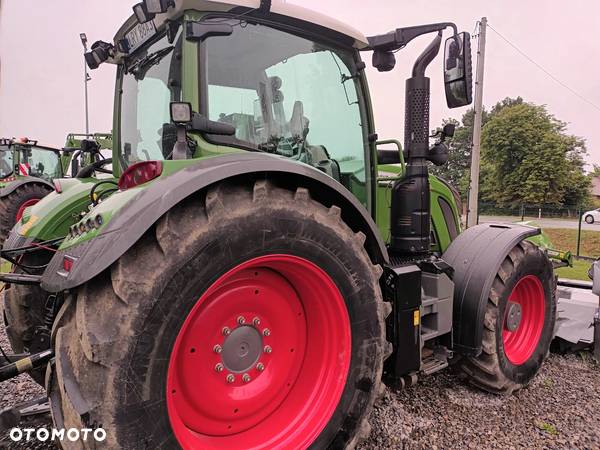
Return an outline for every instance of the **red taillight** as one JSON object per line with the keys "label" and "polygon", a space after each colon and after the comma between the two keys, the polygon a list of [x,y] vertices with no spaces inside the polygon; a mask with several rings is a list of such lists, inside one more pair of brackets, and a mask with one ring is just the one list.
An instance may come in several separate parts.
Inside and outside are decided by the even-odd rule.
{"label": "red taillight", "polygon": [[53,179],[53,184],[56,192],[60,194],[61,192],[62,194],[62,186],[61,186],[59,181],[55,179],[54,181]]}
{"label": "red taillight", "polygon": [[161,175],[162,171],[162,161],[144,161],[135,164],[126,169],[126,170],[121,176],[118,183],[118,188],[123,190],[143,184]]}
{"label": "red taillight", "polygon": [[74,260],[67,256],[66,255],[63,259],[63,267],[64,271],[69,272],[72,270],[74,262]]}

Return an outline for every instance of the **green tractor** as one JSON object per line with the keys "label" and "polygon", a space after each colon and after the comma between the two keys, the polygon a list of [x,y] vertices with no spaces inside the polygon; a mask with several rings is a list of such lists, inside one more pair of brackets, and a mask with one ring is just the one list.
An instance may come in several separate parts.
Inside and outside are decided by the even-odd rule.
{"label": "green tractor", "polygon": [[[0,368],[0,380],[24,371],[44,377],[56,428],[105,429],[107,448],[221,449],[270,448],[351,448],[369,433],[368,416],[385,383],[399,387],[453,365],[467,381],[493,393],[508,394],[526,385],[537,374],[550,346],[556,311],[554,270],[546,253],[527,240],[540,230],[522,225],[484,224],[462,231],[454,192],[446,183],[428,173],[428,163],[443,164],[449,156],[445,142],[454,132],[446,126],[430,147],[428,67],[444,44],[443,68],[448,106],[457,108],[471,103],[471,38],[450,22],[402,28],[370,38],[335,20],[291,4],[267,1],[148,0],[135,6],[133,15],[119,30],[113,43],[96,42],[85,58],[92,69],[107,61],[117,65],[114,117],[113,173],[119,180],[98,197],[79,181],[71,180],[90,200],[71,208],[68,188],[28,209],[2,250],[13,257],[19,270],[0,277],[9,286],[6,296],[23,305],[20,314],[6,315],[7,327],[45,336],[18,361]],[[394,53],[428,32],[435,36],[416,61],[406,85],[404,152],[397,141],[380,141],[376,134],[362,54],[370,52],[376,69],[389,72],[395,65]],[[63,448],[95,448],[96,442],[63,440]],[[54,241],[38,225],[55,226]],[[452,34],[443,42],[442,31],[449,28]]]}
{"label": "green tractor", "polygon": [[26,208],[34,205],[49,193],[55,190],[54,180],[64,177],[70,170],[74,177],[84,167],[102,160],[101,149],[112,148],[112,136],[98,133],[90,136],[73,134],[67,136],[66,145],[62,150],[40,145],[35,141],[27,138],[13,139],[0,139],[0,246],[4,243],[13,227],[22,217]]}
{"label": "green tractor", "polygon": [[35,141],[25,138],[19,139],[0,139],[0,245],[4,242],[16,221],[20,220],[26,208],[33,205],[54,189],[52,180],[63,176],[63,168],[61,164],[61,152],[57,149],[40,145]]}

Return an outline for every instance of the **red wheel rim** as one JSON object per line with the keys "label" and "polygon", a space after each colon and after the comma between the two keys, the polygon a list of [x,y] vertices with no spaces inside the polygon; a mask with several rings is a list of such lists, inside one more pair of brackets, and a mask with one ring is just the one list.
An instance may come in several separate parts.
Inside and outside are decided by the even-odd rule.
{"label": "red wheel rim", "polygon": [[190,312],[178,334],[169,361],[167,381],[167,405],[170,422],[177,440],[183,448],[222,449],[287,448],[306,448],[316,439],[328,423],[340,400],[346,381],[351,359],[351,340],[350,323],[344,299],[332,279],[321,269],[307,260],[289,255],[269,255],[247,261],[224,274],[202,295]]}
{"label": "red wheel rim", "polygon": [[[503,323],[503,336],[504,352],[509,361],[515,365],[520,365],[526,362],[531,356],[535,350],[539,342],[543,328],[545,319],[545,293],[541,282],[538,277],[531,275],[527,275],[519,280],[513,289],[509,297]],[[508,306],[511,302],[520,306],[521,317],[517,327],[514,331],[508,331],[507,326]]]}
{"label": "red wheel rim", "polygon": [[16,216],[16,222],[20,221],[24,213],[25,209],[38,203],[40,199],[34,198],[36,199],[30,199],[23,203],[18,210]]}

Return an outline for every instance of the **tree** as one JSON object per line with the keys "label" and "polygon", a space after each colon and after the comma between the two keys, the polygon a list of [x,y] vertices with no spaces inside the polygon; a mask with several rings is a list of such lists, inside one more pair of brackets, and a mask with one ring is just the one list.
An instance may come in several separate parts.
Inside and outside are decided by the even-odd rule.
{"label": "tree", "polygon": [[[453,123],[457,126],[454,137],[448,142],[449,154],[449,159],[446,165],[431,168],[431,173],[441,177],[450,182],[454,187],[458,189],[463,200],[467,200],[470,180],[471,154],[474,119],[475,113],[472,107],[463,114],[461,122],[451,118],[444,120],[442,124]],[[489,114],[484,108],[482,112],[482,126],[486,124],[489,119],[506,107],[523,103],[521,96],[514,99],[508,98],[496,103]]]}
{"label": "tree", "polygon": [[565,134],[566,124],[548,113],[544,106],[507,99],[495,106],[482,131],[482,154],[481,193],[484,200],[492,201],[500,206],[523,204],[542,205],[540,204],[571,205],[584,203],[588,200],[590,180],[583,173],[584,157],[586,153],[585,143],[582,139]]}

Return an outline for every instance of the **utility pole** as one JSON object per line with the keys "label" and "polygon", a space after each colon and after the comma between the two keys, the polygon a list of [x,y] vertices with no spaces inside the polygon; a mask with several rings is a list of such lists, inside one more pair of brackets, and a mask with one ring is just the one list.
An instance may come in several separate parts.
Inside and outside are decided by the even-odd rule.
{"label": "utility pole", "polygon": [[[88,99],[88,82],[91,78],[88,73],[88,69],[86,61],[84,57],[84,76],[85,98],[85,128],[86,136],[89,137],[89,120]],[[84,55],[86,54],[88,49],[87,46],[87,37],[85,33],[81,33],[80,38],[84,48]]]}
{"label": "utility pole", "polygon": [[474,112],[474,119],[472,145],[472,150],[469,195],[467,228],[476,225],[478,221],[478,205],[479,183],[480,161],[480,147],[482,120],[484,67],[487,18],[483,17],[479,24],[476,77],[475,89]]}

